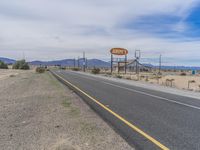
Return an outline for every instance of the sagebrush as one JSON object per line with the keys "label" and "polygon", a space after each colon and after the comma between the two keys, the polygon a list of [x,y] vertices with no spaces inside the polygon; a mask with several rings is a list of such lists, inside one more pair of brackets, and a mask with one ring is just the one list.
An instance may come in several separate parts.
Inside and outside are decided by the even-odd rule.
{"label": "sagebrush", "polygon": [[93,74],[99,74],[100,73],[100,69],[98,68],[93,68],[92,71]]}
{"label": "sagebrush", "polygon": [[43,67],[37,67],[36,70],[37,73],[43,73],[47,70]]}
{"label": "sagebrush", "polygon": [[80,68],[78,68],[74,67],[76,68],[71,68],[71,70],[76,71],[80,71]]}
{"label": "sagebrush", "polygon": [[0,69],[8,69],[8,65],[7,64],[0,60]]}
{"label": "sagebrush", "polygon": [[13,63],[13,69],[17,69],[28,70],[30,69],[29,64],[24,60],[18,60],[20,61],[16,61],[14,65]]}

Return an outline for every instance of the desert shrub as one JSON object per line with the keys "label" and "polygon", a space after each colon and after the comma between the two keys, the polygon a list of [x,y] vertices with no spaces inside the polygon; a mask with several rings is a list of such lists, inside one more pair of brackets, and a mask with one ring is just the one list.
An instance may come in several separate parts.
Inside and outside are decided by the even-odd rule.
{"label": "desert shrub", "polygon": [[66,70],[66,67],[59,65],[58,64],[59,69],[64,70]]}
{"label": "desert shrub", "polygon": [[131,76],[129,76],[125,78],[128,80],[131,80]]}
{"label": "desert shrub", "polygon": [[42,67],[37,67],[36,70],[37,73],[44,73],[46,69]]}
{"label": "desert shrub", "polygon": [[145,77],[146,76],[142,75],[140,76],[140,80],[144,79]]}
{"label": "desert shrub", "polygon": [[182,76],[186,76],[186,73],[185,72],[181,72],[180,76],[181,75]]}
{"label": "desert shrub", "polygon": [[93,74],[99,74],[100,73],[100,69],[98,68],[93,68],[92,71]]}
{"label": "desert shrub", "polygon": [[0,60],[0,69],[8,69],[8,65],[7,64]]}
{"label": "desert shrub", "polygon": [[74,71],[80,71],[80,68],[78,68],[74,67],[76,68],[70,68]]}
{"label": "desert shrub", "polygon": [[15,64],[13,64],[13,69],[20,69],[25,70],[29,70],[30,68],[28,64],[25,60],[19,60],[18,62],[17,60]]}
{"label": "desert shrub", "polygon": [[16,77],[14,76],[16,75],[12,74],[8,77]]}
{"label": "desert shrub", "polygon": [[120,75],[116,75],[116,77],[121,79],[123,77]]}
{"label": "desert shrub", "polygon": [[107,72],[106,75],[112,75],[112,73],[111,72]]}

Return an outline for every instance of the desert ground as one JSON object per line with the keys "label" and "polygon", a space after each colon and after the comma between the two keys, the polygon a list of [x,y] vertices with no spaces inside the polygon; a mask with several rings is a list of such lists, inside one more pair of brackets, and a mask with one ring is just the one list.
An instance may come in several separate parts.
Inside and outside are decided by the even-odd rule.
{"label": "desert ground", "polygon": [[33,71],[0,70],[0,146],[2,150],[26,149],[33,150],[107,150],[105,149],[114,150],[120,150],[124,149],[129,150],[133,149],[106,123],[92,110],[74,93],[55,79],[50,73],[38,74]]}
{"label": "desert ground", "polygon": [[[171,87],[183,90],[187,90],[191,91],[200,92],[200,76],[199,74],[193,75],[190,74],[192,73],[186,72],[186,75],[181,75],[181,72],[163,72],[162,75],[157,75],[157,72],[153,73],[146,72],[141,72],[139,75],[134,73],[129,73],[125,74],[123,73],[117,74],[119,73],[113,73],[113,77],[121,78],[143,82],[165,86]],[[106,74],[110,74],[108,73],[102,73],[106,76],[111,76]],[[188,82],[190,82],[189,84],[189,88],[188,86]]]}

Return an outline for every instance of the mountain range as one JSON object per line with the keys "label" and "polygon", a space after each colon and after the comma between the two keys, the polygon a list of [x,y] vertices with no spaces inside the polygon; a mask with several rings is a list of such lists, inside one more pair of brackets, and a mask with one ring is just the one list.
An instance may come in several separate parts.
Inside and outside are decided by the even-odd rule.
{"label": "mountain range", "polygon": [[[83,62],[83,58],[80,58],[78,62],[78,60],[71,59],[67,59],[51,61],[32,61],[28,63],[31,65],[35,65],[39,66],[40,65],[45,66],[43,65],[52,66],[57,65],[73,67],[75,62],[75,66],[77,67],[79,63],[80,68],[82,66],[84,61]],[[88,59],[86,65],[89,67],[109,67],[110,65],[110,63],[108,62],[97,59]],[[0,60],[8,64],[12,64],[16,62],[17,61],[12,59],[0,57]]]}
{"label": "mountain range", "polygon": [[2,57],[0,57],[0,60],[7,64],[12,64],[16,62],[16,60]]}
{"label": "mountain range", "polygon": [[[29,62],[29,64],[34,65],[44,65],[51,66],[56,65],[67,66],[72,67],[75,66],[73,65],[78,66],[79,63],[79,66],[82,66],[84,61],[82,60],[84,59],[79,59],[79,62],[78,60],[70,59],[64,59],[64,60],[48,61],[35,61]],[[108,67],[111,65],[109,64],[111,63],[107,62],[97,59],[89,59],[85,62],[88,62],[85,64],[89,67]]]}
{"label": "mountain range", "polygon": [[[32,61],[28,63],[31,65],[35,65],[39,66],[40,65],[45,66],[43,65],[52,66],[57,65],[73,67],[75,62],[75,66],[77,67],[79,61],[79,64],[80,68],[83,64],[83,58],[80,59],[75,61],[73,60],[75,59],[67,59],[51,61]],[[88,59],[86,65],[89,67],[110,67],[110,62],[103,61],[98,59]],[[200,67],[181,66],[163,66],[160,68],[164,69],[177,70],[200,70]],[[8,64],[12,64],[16,62],[16,60],[2,57],[0,57],[0,60]],[[144,64],[142,65],[148,66],[154,68],[158,68],[158,66],[155,66],[151,64]]]}

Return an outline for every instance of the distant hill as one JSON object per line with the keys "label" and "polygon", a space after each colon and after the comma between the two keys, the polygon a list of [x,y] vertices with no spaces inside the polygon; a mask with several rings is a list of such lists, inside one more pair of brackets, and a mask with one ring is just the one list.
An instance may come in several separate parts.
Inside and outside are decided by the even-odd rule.
{"label": "distant hill", "polygon": [[12,64],[16,62],[16,60],[2,57],[0,57],[0,60],[7,64]]}
{"label": "distant hill", "polygon": [[[36,66],[43,65],[52,66],[57,65],[73,67],[74,65],[74,59],[62,59],[64,60],[47,61],[32,61],[28,63],[32,65],[38,65]],[[90,67],[110,67],[110,62],[103,61],[98,59],[88,59],[87,62],[87,66]],[[162,66],[162,69],[179,70],[200,70],[200,67],[181,66]],[[8,64],[12,64],[16,62],[16,60],[2,57],[0,57],[0,60]],[[151,64],[142,64],[144,65],[153,68],[160,68],[157,66],[155,66]],[[79,66],[82,66],[83,64],[83,58],[79,59]],[[78,66],[78,62],[76,59],[76,66]]]}
{"label": "distant hill", "polygon": [[88,66],[92,67],[96,66],[94,67],[110,67],[110,63],[108,62],[103,61],[98,59],[91,59],[87,61]]}
{"label": "distant hill", "polygon": [[196,67],[184,66],[162,66],[162,69],[166,69],[175,70],[200,70],[200,67]]}
{"label": "distant hill", "polygon": [[74,60],[72,59],[66,59],[62,60],[50,61],[35,61],[29,62],[29,64],[34,65],[44,65],[51,66],[55,65],[68,66],[72,66],[74,64]]}
{"label": "distant hill", "polygon": [[[57,65],[66,66],[73,67],[74,65],[74,59],[64,59],[64,60],[48,61],[35,61],[29,62],[29,64],[34,65],[45,65],[50,66]],[[109,64],[111,63],[107,62],[97,59],[88,59],[87,62],[87,66],[90,67],[108,67],[111,65]],[[83,59],[81,59],[83,58],[79,59],[79,66],[82,66],[83,64]],[[76,66],[78,66],[78,60],[75,61]]]}
{"label": "distant hill", "polygon": [[[192,66],[194,67],[190,66],[162,66],[161,69],[170,70],[200,70],[200,67],[198,67]],[[142,65],[148,66],[152,68],[157,68],[158,70],[159,66],[155,66],[150,64],[144,64]]]}

